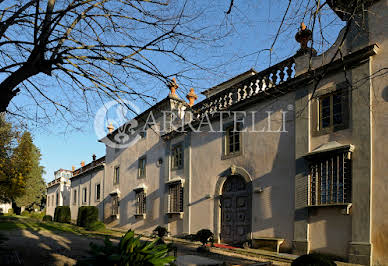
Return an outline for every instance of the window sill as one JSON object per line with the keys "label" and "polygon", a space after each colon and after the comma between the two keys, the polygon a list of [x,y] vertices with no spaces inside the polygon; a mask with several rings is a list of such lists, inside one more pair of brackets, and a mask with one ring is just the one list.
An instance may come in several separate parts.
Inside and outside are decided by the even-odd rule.
{"label": "window sill", "polygon": [[146,214],[144,213],[142,214],[134,214],[135,218],[139,218],[146,219]]}
{"label": "window sill", "polygon": [[242,155],[242,152],[241,151],[239,152],[227,154],[225,154],[221,156],[221,160],[225,160],[228,159]]}
{"label": "window sill", "polygon": [[169,218],[172,218],[174,216],[179,216],[180,219],[183,219],[184,212],[168,212],[167,214]]}
{"label": "window sill", "polygon": [[331,204],[313,205],[308,205],[307,207],[309,210],[309,215],[311,209],[312,213],[310,214],[315,215],[314,214],[317,209],[328,208],[338,208],[340,209],[342,214],[347,215],[351,214],[351,211],[352,203],[335,203]]}

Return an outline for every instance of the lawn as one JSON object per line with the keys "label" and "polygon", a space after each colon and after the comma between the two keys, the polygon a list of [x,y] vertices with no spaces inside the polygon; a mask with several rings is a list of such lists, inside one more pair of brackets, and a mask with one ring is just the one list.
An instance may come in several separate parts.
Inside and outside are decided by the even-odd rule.
{"label": "lawn", "polygon": [[115,231],[107,229],[102,229],[98,231],[89,231],[84,228],[77,226],[73,224],[68,224],[55,222],[41,221],[35,218],[13,215],[7,215],[3,216],[0,216],[0,234],[2,230],[25,229],[30,229],[35,231],[46,230],[54,232],[66,232],[75,234],[79,235],[92,236],[102,236],[117,237],[121,237],[122,233]]}

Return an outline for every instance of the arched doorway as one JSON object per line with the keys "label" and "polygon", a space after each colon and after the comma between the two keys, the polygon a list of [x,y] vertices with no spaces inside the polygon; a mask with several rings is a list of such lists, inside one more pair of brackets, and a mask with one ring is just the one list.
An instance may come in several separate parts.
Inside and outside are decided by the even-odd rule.
{"label": "arched doorway", "polygon": [[222,187],[222,194],[220,199],[221,211],[221,232],[220,237],[221,242],[231,244],[239,244],[244,242],[249,239],[251,231],[251,182],[247,183],[241,175],[232,175],[227,178]]}

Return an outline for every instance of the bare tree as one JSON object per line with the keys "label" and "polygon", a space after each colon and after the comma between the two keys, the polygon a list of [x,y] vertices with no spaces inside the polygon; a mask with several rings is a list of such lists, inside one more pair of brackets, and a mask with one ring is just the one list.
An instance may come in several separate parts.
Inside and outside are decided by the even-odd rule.
{"label": "bare tree", "polygon": [[[199,14],[187,13],[186,2],[179,1],[149,0],[43,0],[0,0],[0,112],[6,111],[13,98],[22,90],[28,94],[43,112],[47,106],[42,105],[42,99],[54,106],[56,111],[63,112],[71,110],[73,98],[82,98],[87,105],[92,101],[89,97],[91,93],[101,99],[108,97],[121,101],[124,96],[143,99],[153,96],[141,89],[133,87],[133,81],[145,76],[151,77],[167,83],[172,73],[167,74],[151,59],[161,55],[184,63],[193,67],[200,67],[186,58],[185,48],[197,41],[205,41],[209,39],[204,25],[194,26]],[[54,84],[65,92],[74,91],[71,96],[59,96],[46,90],[47,82]],[[184,70],[173,74],[184,76]]]}

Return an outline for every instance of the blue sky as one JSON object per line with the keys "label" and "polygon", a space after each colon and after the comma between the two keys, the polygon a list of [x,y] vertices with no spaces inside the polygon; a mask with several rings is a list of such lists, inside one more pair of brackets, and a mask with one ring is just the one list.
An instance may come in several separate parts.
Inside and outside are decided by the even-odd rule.
{"label": "blue sky", "polygon": [[[225,12],[229,6],[229,0],[216,1],[196,0],[189,3],[188,7],[194,9],[200,6],[205,11],[196,23],[200,25],[211,25],[214,33],[229,33],[225,38],[214,43],[200,45],[191,50],[189,54],[196,61],[211,67],[212,71],[192,71],[188,73],[194,78],[190,81],[183,81],[179,93],[183,97],[190,87],[194,87],[198,95],[200,91],[213,86],[253,67],[257,70],[261,70],[294,54],[299,46],[294,37],[298,29],[300,22],[304,21],[308,26],[312,26],[312,19],[304,7],[308,1],[292,1],[287,17],[273,48],[271,58],[268,54],[289,1],[284,0],[266,0],[260,1],[234,0],[235,4],[230,15],[226,16]],[[81,118],[76,123],[81,130],[72,127],[60,118],[56,112],[48,107],[48,112],[52,120],[43,124],[29,123],[28,127],[34,137],[34,141],[42,153],[42,159],[41,163],[45,168],[46,173],[44,177],[46,181],[52,180],[54,171],[60,168],[71,169],[73,164],[77,169],[83,159],[88,164],[92,159],[92,153],[99,157],[105,155],[105,145],[98,142],[93,126],[94,113],[102,104],[96,104],[89,114],[83,114],[82,110],[68,119]],[[324,36],[327,42],[321,43],[322,37],[317,26],[314,31],[314,48],[321,52],[327,49],[335,40],[339,31],[343,27],[343,23],[337,19],[331,10],[324,8],[321,18]],[[143,78],[142,83],[148,91],[159,99],[166,97],[169,90],[162,84]],[[173,61],[168,62],[164,58],[155,56],[151,59],[158,64],[162,71],[166,72],[175,71],[181,67],[180,63]],[[31,112],[34,112],[33,104],[26,93],[22,93],[13,100],[18,104],[31,105]],[[50,90],[56,96],[61,97],[59,89],[51,85]],[[148,105],[139,101],[133,102],[142,110],[146,109]],[[53,84],[48,77],[42,77],[43,84]]]}

